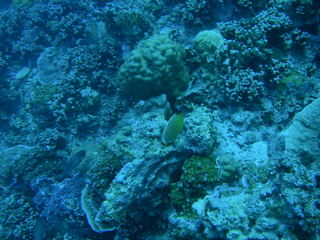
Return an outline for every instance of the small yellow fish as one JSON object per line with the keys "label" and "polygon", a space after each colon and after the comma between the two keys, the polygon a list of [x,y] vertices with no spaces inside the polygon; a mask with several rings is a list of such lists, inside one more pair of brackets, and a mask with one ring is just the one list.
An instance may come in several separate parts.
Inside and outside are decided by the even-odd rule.
{"label": "small yellow fish", "polygon": [[162,144],[166,146],[168,146],[174,143],[174,142],[183,129],[184,125],[184,118],[183,114],[177,113],[172,116],[167,123],[162,133],[161,140]]}

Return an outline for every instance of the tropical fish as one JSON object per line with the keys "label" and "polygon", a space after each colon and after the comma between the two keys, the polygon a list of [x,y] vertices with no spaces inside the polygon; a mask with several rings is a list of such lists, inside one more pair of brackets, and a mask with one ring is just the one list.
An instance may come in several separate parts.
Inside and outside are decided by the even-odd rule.
{"label": "tropical fish", "polygon": [[174,143],[174,142],[179,135],[183,129],[184,125],[184,118],[183,114],[177,113],[170,118],[165,127],[162,133],[161,140],[162,144],[168,146]]}

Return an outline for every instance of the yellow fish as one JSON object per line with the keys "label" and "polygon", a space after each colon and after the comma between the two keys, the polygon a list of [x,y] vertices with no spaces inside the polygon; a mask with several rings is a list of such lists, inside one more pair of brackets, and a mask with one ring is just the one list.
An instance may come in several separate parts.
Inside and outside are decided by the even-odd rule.
{"label": "yellow fish", "polygon": [[184,118],[183,114],[177,113],[172,116],[167,123],[162,133],[161,140],[162,144],[168,146],[174,143],[174,142],[183,129],[184,125]]}

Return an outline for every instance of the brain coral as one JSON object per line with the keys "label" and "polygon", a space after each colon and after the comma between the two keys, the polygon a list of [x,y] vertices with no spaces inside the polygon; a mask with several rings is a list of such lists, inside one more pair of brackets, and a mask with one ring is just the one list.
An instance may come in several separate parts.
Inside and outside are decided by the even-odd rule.
{"label": "brain coral", "polygon": [[185,55],[185,51],[181,45],[175,43],[165,35],[155,35],[141,42],[136,49],[132,51],[131,55],[127,61],[120,67],[117,78],[117,81],[119,85],[128,96],[138,99],[146,99],[152,96],[156,96],[164,93],[171,97],[176,97],[181,91],[187,87],[189,80],[189,75],[186,68],[183,63],[183,59]]}

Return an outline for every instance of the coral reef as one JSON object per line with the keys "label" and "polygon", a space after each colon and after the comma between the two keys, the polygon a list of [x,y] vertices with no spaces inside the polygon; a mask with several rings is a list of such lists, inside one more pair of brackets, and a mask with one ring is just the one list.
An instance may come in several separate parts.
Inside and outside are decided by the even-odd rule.
{"label": "coral reef", "polygon": [[320,54],[319,1],[297,0],[288,1],[208,0],[82,0],[3,0],[0,6],[0,240],[56,239],[89,240],[160,240],[213,239],[320,240],[319,152],[320,123]]}
{"label": "coral reef", "polygon": [[[208,123],[192,129],[189,124],[182,132],[180,137],[170,146],[164,146],[161,142],[161,130],[165,125],[164,113],[168,103],[164,95],[151,99],[142,103],[138,103],[126,117],[126,115],[119,121],[119,125],[116,129],[116,134],[102,142],[102,147],[108,155],[120,160],[123,166],[120,171],[116,174],[112,183],[106,185],[105,198],[100,207],[96,206],[98,202],[92,198],[92,189],[89,184],[83,194],[83,206],[93,229],[98,232],[116,230],[121,230],[122,223],[130,220],[134,221],[144,229],[146,228],[144,221],[138,223],[138,219],[149,218],[154,218],[162,207],[161,199],[167,195],[165,190],[169,183],[171,174],[181,165],[182,156],[187,156],[192,153],[197,154],[205,154],[211,149],[214,142],[214,132],[209,124],[211,115],[207,113],[205,108],[200,108],[192,112],[185,116],[186,123],[192,124],[193,121],[200,121],[199,116],[201,112],[203,117]],[[211,178],[213,177],[210,171],[203,169],[204,178]],[[156,197],[158,201],[147,202],[150,196]],[[187,184],[189,176],[185,174],[184,180]],[[136,213],[140,218],[135,217]],[[192,144],[197,141],[197,145]],[[154,210],[147,211],[149,208]],[[127,228],[122,227],[122,230]],[[205,160],[203,163],[207,164]]]}

